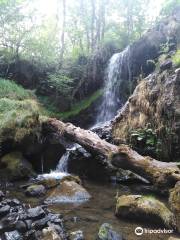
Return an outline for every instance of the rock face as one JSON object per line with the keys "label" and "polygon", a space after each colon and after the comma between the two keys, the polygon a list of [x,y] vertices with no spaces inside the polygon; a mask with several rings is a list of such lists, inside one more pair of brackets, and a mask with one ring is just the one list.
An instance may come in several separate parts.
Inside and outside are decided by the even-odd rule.
{"label": "rock face", "polygon": [[25,178],[33,176],[35,176],[35,174],[33,171],[31,164],[23,157],[21,152],[14,152],[7,154],[1,158],[1,162],[4,166],[4,171],[5,171],[10,174],[6,177],[8,178],[17,180],[18,179]]}
{"label": "rock face", "polygon": [[170,191],[169,202],[171,208],[175,215],[177,223],[177,226],[180,233],[180,181],[178,182],[177,182],[174,188]]}
{"label": "rock face", "polygon": [[172,212],[161,202],[152,197],[148,197],[140,195],[123,195],[117,199],[116,210],[115,214],[119,217],[123,217],[131,219],[140,220],[140,221],[147,220],[151,221],[154,223],[160,224],[166,226],[166,227],[176,229],[176,223],[175,218]]}
{"label": "rock face", "polygon": [[154,157],[158,158],[163,161],[168,160],[178,160],[180,156],[180,148],[179,150],[180,142],[180,94],[179,96],[180,88],[180,71],[168,70],[170,71],[163,71],[162,73],[156,72],[146,78],[139,83],[134,92],[115,119],[112,128],[112,133],[115,143],[131,143],[137,151],[138,151],[142,154],[146,154],[152,155],[150,150],[154,148]]}

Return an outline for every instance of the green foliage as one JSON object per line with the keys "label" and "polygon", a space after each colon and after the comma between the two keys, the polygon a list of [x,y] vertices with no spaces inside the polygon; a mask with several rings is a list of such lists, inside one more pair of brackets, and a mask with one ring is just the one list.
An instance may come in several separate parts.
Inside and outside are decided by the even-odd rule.
{"label": "green foliage", "polygon": [[148,126],[142,129],[143,128],[141,128],[134,130],[133,129],[130,133],[130,137],[129,141],[132,146],[136,149],[140,149],[141,152],[145,154],[155,155],[157,152],[157,144],[158,142],[157,135],[150,126]]}
{"label": "green foliage", "polygon": [[77,115],[82,111],[86,109],[96,100],[103,94],[103,91],[101,90],[97,90],[96,92],[89,97],[83,100],[72,105],[70,111],[63,112],[59,112],[57,108],[48,98],[49,97],[38,97],[40,102],[42,103],[42,105],[41,112],[45,115],[62,119],[67,119],[70,117],[76,116]]}
{"label": "green foliage", "polygon": [[33,98],[34,96],[33,92],[29,90],[25,90],[22,86],[18,85],[14,82],[9,80],[0,78],[0,98],[5,98],[17,100],[22,100],[30,98]]}
{"label": "green foliage", "polygon": [[73,82],[74,80],[67,76],[62,73],[59,72],[53,74],[49,74],[48,83],[52,89],[53,88],[55,90],[55,94],[62,94],[62,95],[71,97],[71,92],[73,88]]}
{"label": "green foliage", "polygon": [[172,60],[176,67],[180,67],[180,49],[178,49],[174,55],[173,54]]}

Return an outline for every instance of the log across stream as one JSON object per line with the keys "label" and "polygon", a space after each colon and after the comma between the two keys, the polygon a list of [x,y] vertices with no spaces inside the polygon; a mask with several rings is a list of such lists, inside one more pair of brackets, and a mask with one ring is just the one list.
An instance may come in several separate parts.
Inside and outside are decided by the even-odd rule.
{"label": "log across stream", "polygon": [[174,187],[175,183],[180,179],[180,172],[179,163],[173,162],[161,162],[152,158],[147,156],[143,156],[139,154],[128,146],[124,145],[117,146],[107,142],[108,141],[103,140],[96,134],[89,130],[85,130],[75,126],[70,123],[64,123],[56,119],[50,119],[45,122],[43,126],[46,130],[50,131],[55,132],[56,136],[60,138],[64,137],[70,140],[83,146],[86,150],[95,155],[101,155],[104,157],[107,164],[124,169],[132,170],[134,172],[145,178],[157,187],[159,188],[163,187],[170,188]]}

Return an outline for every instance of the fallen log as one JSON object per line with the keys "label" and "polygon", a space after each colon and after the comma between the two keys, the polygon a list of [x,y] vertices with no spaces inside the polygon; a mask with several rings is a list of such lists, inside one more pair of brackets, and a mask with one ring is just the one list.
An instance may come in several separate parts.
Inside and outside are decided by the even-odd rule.
{"label": "fallen log", "polygon": [[64,137],[72,141],[81,145],[88,151],[93,154],[99,154],[105,157],[107,163],[112,165],[126,170],[130,170],[138,174],[147,179],[157,187],[159,188],[166,187],[166,189],[174,187],[175,183],[180,179],[180,172],[179,163],[175,162],[163,162],[159,161],[147,156],[143,156],[139,154],[128,146],[124,145],[117,146],[107,142],[107,141],[100,139],[98,135],[89,130],[85,130],[75,126],[70,123],[64,123],[56,119],[49,119],[44,123],[44,127],[49,130],[55,132],[57,137]]}

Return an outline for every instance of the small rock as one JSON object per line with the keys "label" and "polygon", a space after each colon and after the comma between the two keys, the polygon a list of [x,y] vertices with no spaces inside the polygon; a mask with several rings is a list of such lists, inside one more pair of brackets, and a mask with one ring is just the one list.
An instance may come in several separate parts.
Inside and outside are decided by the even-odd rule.
{"label": "small rock", "polygon": [[172,66],[172,60],[168,59],[166,60],[160,65],[160,69],[163,71],[167,69],[170,69]]}
{"label": "small rock", "polygon": [[2,201],[5,196],[3,192],[1,190],[0,192],[0,201]]}
{"label": "small rock", "polygon": [[115,232],[110,224],[106,223],[102,224],[102,225],[99,230],[98,236],[98,240],[123,240],[123,237],[119,234]]}
{"label": "small rock", "polygon": [[44,210],[40,207],[34,207],[36,208],[32,208],[28,209],[27,214],[28,214],[28,218],[35,220],[43,218],[45,215],[45,214]]}
{"label": "small rock", "polygon": [[180,68],[177,68],[175,71],[176,74],[178,75],[180,72]]}
{"label": "small rock", "polygon": [[84,240],[85,239],[82,231],[81,230],[77,230],[79,231],[71,232],[70,235],[71,235],[70,240]]}
{"label": "small rock", "polygon": [[51,223],[60,224],[61,224],[63,220],[61,218],[63,217],[59,214],[56,214],[48,213],[48,217],[49,217]]}
{"label": "small rock", "polygon": [[10,206],[8,205],[6,205],[0,208],[0,217],[2,217],[8,214],[10,210]]}
{"label": "small rock", "polygon": [[41,230],[46,227],[47,227],[48,220],[49,222],[50,220],[48,216],[47,216],[45,217],[34,222],[33,221],[32,227],[36,229],[37,230]]}
{"label": "small rock", "polygon": [[116,209],[115,215],[119,217],[124,217],[132,219],[141,220],[142,222],[142,219],[148,220],[152,220],[152,222],[162,224],[167,227],[170,228],[176,229],[176,221],[174,215],[163,203],[158,200],[154,198],[149,196],[135,195],[122,195],[124,196],[120,196],[117,200]]}
{"label": "small rock", "polygon": [[46,227],[48,228],[44,228],[42,232],[42,236],[41,240],[63,240],[58,234],[54,228],[52,227]]}
{"label": "small rock", "polygon": [[25,222],[23,221],[17,221],[16,226],[16,230],[17,230],[22,233],[26,232],[27,230],[27,226]]}
{"label": "small rock", "polygon": [[9,232],[7,232],[3,235],[5,235],[5,239],[8,240],[23,240],[22,236],[21,236],[17,230]]}
{"label": "small rock", "polygon": [[6,201],[8,202],[6,203],[12,207],[21,205],[20,201],[17,199],[7,199]]}
{"label": "small rock", "polygon": [[45,187],[42,185],[38,185],[34,184],[36,185],[32,185],[27,188],[25,193],[26,193],[27,196],[35,197],[43,195],[46,193]]}

